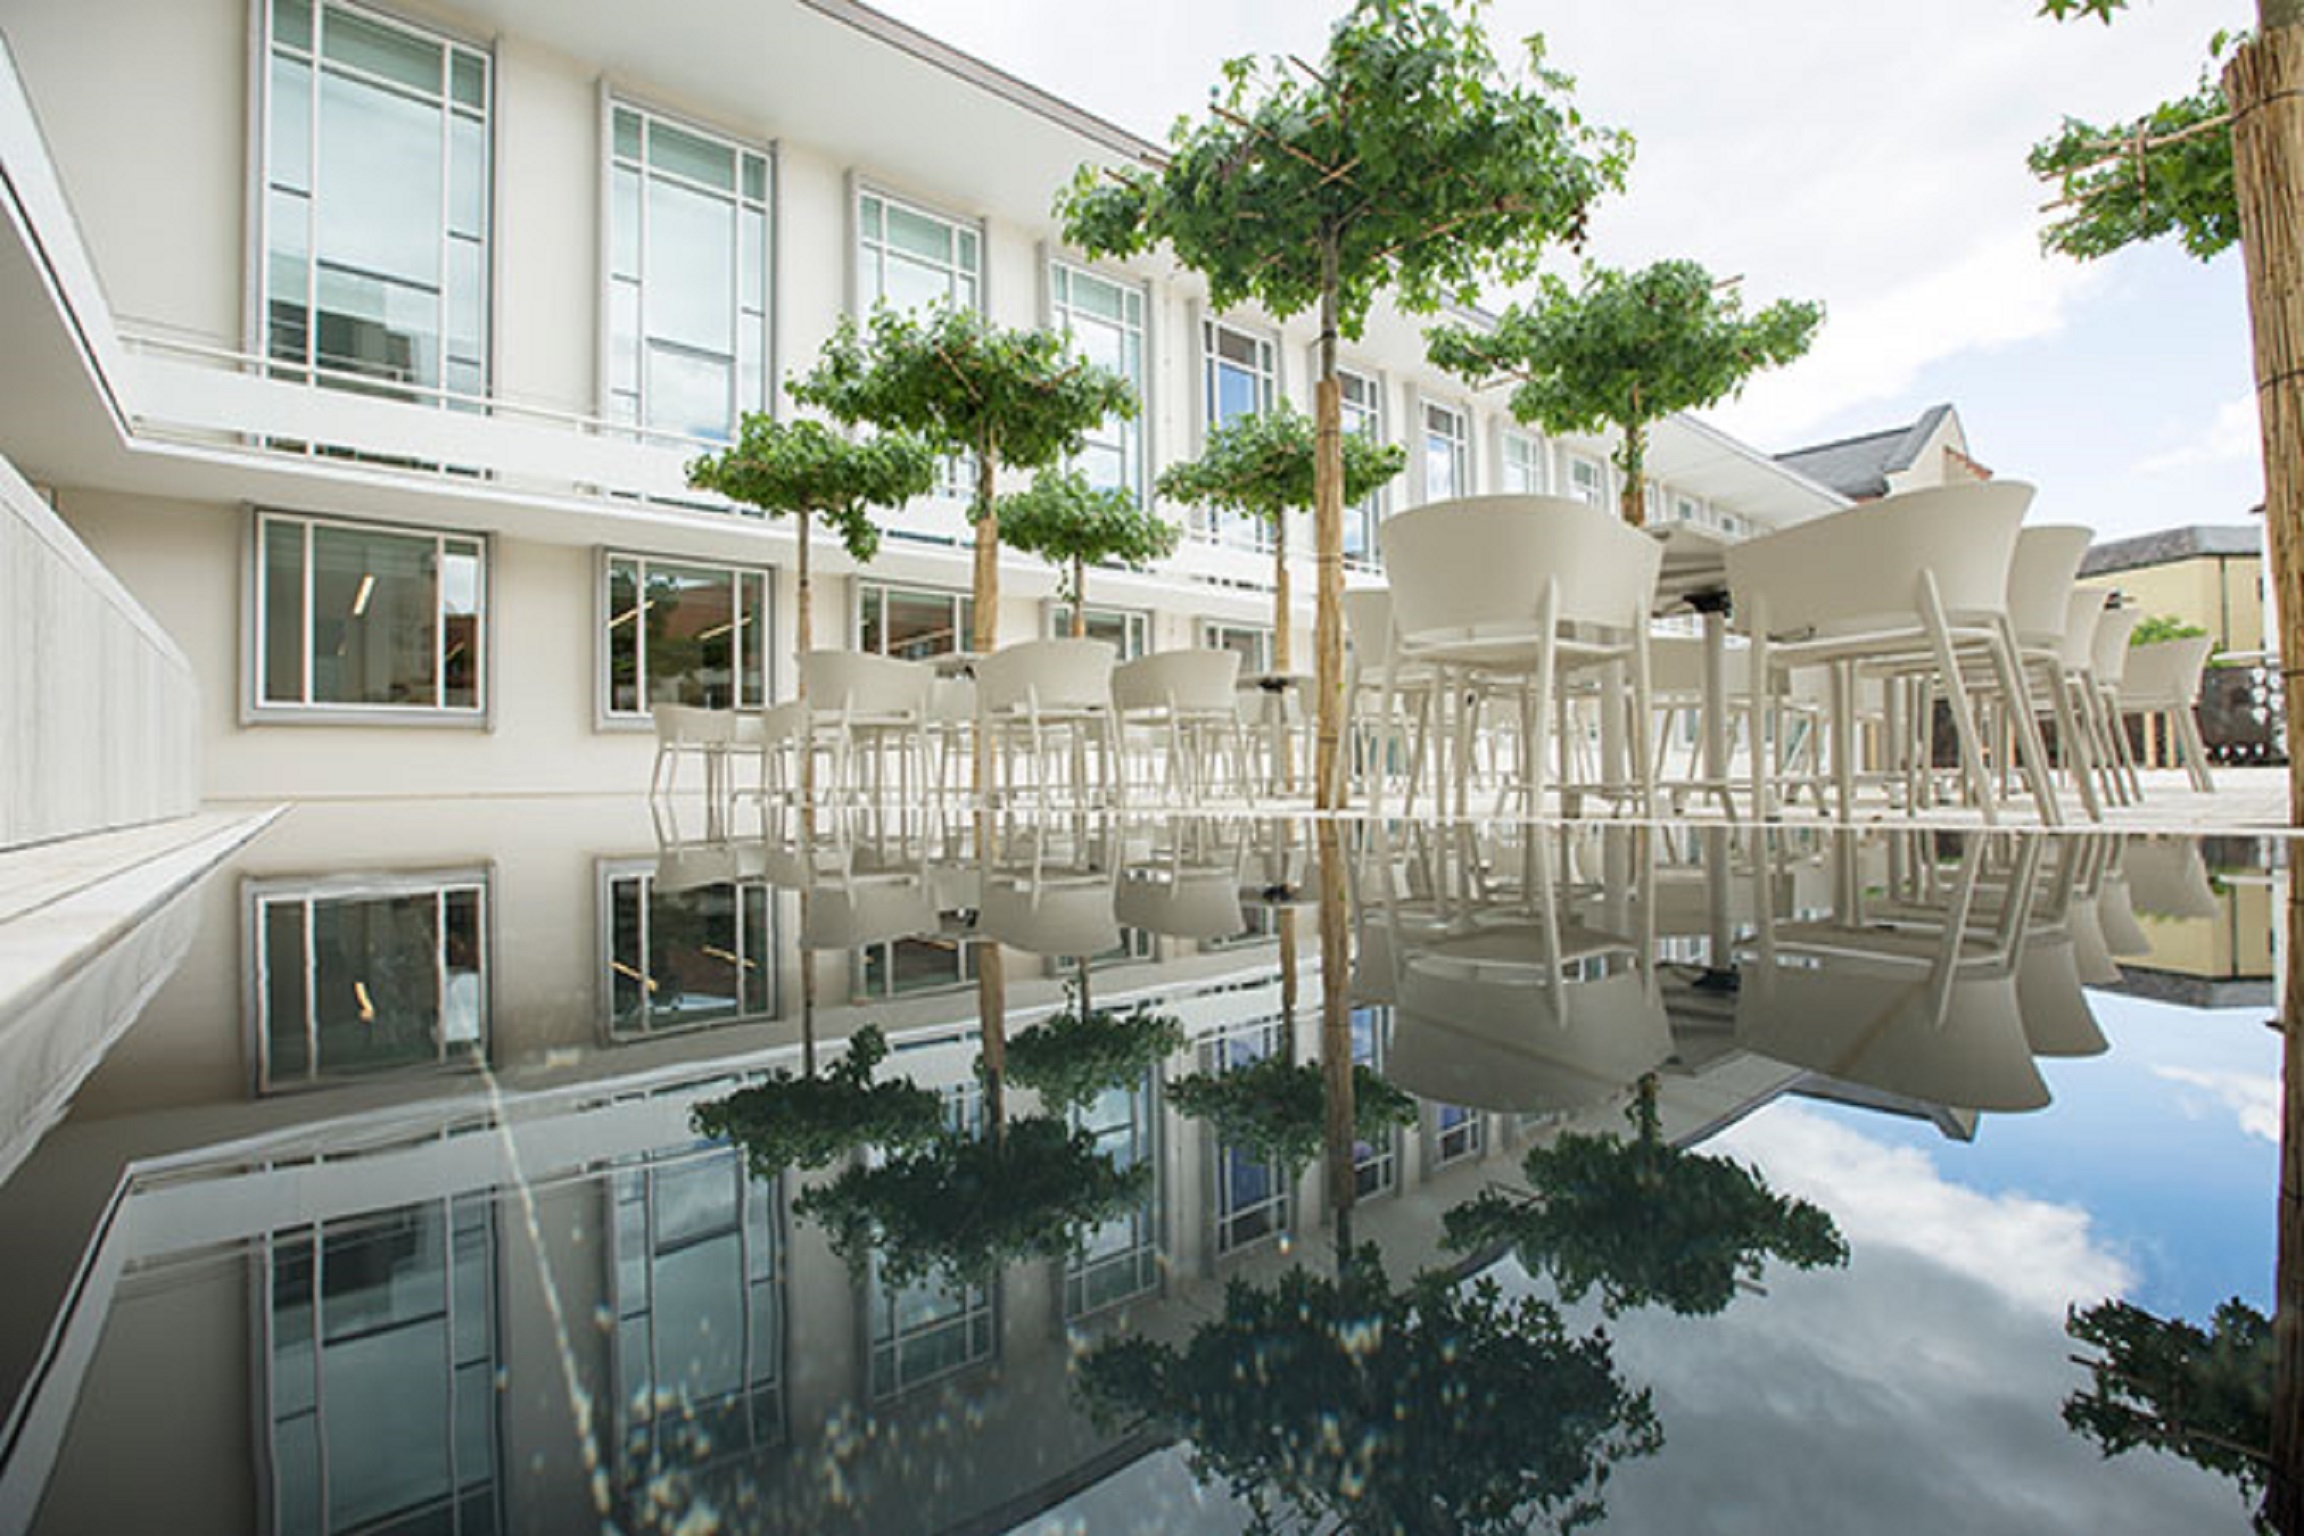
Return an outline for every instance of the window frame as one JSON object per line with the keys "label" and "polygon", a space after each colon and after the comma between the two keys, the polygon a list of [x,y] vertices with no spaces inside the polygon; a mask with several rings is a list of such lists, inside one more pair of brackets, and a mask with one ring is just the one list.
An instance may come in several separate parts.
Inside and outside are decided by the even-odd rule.
{"label": "window frame", "polygon": [[[1232,649],[1223,638],[1228,635],[1252,636],[1256,639],[1258,655],[1252,658],[1243,653],[1242,677],[1273,672],[1276,652],[1276,637],[1271,625],[1209,617],[1203,617],[1196,622],[1195,630],[1201,649]],[[1254,658],[1260,665],[1251,668],[1247,663]]]}
{"label": "window frame", "polygon": [[737,581],[738,637],[743,629],[741,583],[746,576],[758,580],[761,588],[759,634],[754,641],[759,649],[760,698],[747,700],[741,683],[745,660],[739,649],[732,670],[737,682],[733,690],[735,709],[765,709],[778,700],[777,567],[726,563],[717,560],[655,555],[625,547],[603,546],[596,561],[594,619],[595,662],[594,727],[599,732],[643,732],[653,730],[653,705],[649,700],[645,641],[638,649],[637,684],[642,705],[638,710],[620,710],[614,705],[613,640],[609,630],[618,620],[612,609],[616,562],[637,562],[642,593],[650,564],[725,572]]}
{"label": "window frame", "polygon": [[[1507,424],[1500,427],[1498,452],[1499,490],[1508,494],[1552,495],[1549,455],[1543,437],[1518,426]],[[1516,473],[1524,471],[1532,483],[1524,488],[1510,484]],[[1516,446],[1525,450],[1524,462],[1515,464],[1514,453]]]}
{"label": "window frame", "polygon": [[[1126,315],[1132,298],[1136,315],[1133,327],[1137,377],[1127,380],[1136,392],[1139,408],[1134,420],[1118,422],[1122,460],[1132,468],[1121,487],[1135,494],[1140,507],[1149,507],[1152,499],[1151,482],[1152,365],[1151,334],[1152,299],[1147,281],[1124,278],[1050,252],[1043,265],[1045,295],[1043,322],[1048,330],[1069,336],[1071,329],[1067,316],[1080,308],[1067,296],[1059,298],[1059,290],[1082,280],[1118,290],[1122,297],[1122,318],[1116,327],[1125,334],[1131,330]],[[1077,455],[1068,467],[1080,468]]]}
{"label": "window frame", "polygon": [[[1220,359],[1218,337],[1226,332],[1250,345],[1258,361],[1248,367],[1260,399],[1250,414],[1262,414],[1275,409],[1284,398],[1279,333],[1207,315],[1201,318],[1201,357],[1198,419],[1200,446],[1204,449],[1210,434],[1227,418],[1218,417],[1218,382],[1221,366],[1229,360]],[[1202,542],[1269,554],[1274,550],[1275,532],[1265,520],[1250,514],[1193,506],[1186,522],[1186,536]]]}
{"label": "window frame", "polygon": [[[1609,506],[1613,491],[1608,465],[1604,459],[1573,450],[1567,450],[1562,495],[1570,499],[1584,501],[1591,505],[1605,509]],[[1594,494],[1587,495],[1578,477],[1579,470],[1590,470]]]}
{"label": "window frame", "polygon": [[[246,545],[242,560],[244,618],[239,627],[243,649],[240,725],[368,725],[493,730],[495,705],[493,624],[496,539],[491,533],[310,513],[257,504],[244,522]],[[312,702],[312,529],[330,527],[434,541],[436,560],[448,540],[477,546],[479,570],[475,591],[474,633],[476,702],[471,708],[439,704]],[[275,522],[299,524],[305,528],[300,603],[304,702],[275,701],[267,697],[269,618],[266,601],[266,527]],[[435,589],[435,699],[445,690],[447,648],[439,590]]]}
{"label": "window frame", "polygon": [[[1477,494],[1471,448],[1473,433],[1473,415],[1468,405],[1419,392],[1417,399],[1416,473],[1423,503],[1459,499]],[[1436,444],[1432,415],[1437,412],[1454,418],[1457,431],[1446,439],[1451,463],[1451,478],[1458,482],[1443,495],[1434,487],[1431,463]]]}
{"label": "window frame", "polygon": [[[655,887],[662,861],[658,858],[609,858],[596,862],[596,976],[598,987],[597,1017],[600,1041],[612,1046],[636,1044],[730,1027],[776,1022],[784,1017],[781,904],[776,887],[757,875],[712,882],[660,894]],[[734,947],[730,955],[739,974],[736,1004],[731,1012],[683,1020],[669,1017],[660,1027],[624,1027],[618,1022],[617,980],[622,964],[616,941],[618,887],[628,881],[637,884],[640,922],[638,941],[642,965],[646,964],[657,901],[719,886],[730,888]],[[748,953],[749,901],[757,892],[762,950],[757,956]],[[755,969],[762,1007],[746,1008],[741,971]],[[643,987],[649,985],[646,971],[640,977]]]}
{"label": "window frame", "polygon": [[[596,413],[602,421],[631,429],[647,440],[699,441],[681,429],[647,424],[648,189],[652,178],[663,175],[678,186],[726,198],[734,210],[731,257],[733,327],[730,334],[731,409],[725,437],[701,441],[729,441],[746,413],[776,414],[776,344],[779,164],[775,144],[754,141],[658,106],[639,95],[603,84],[600,96],[600,286]],[[631,280],[637,292],[639,333],[635,340],[637,376],[628,392],[615,380],[617,288],[625,279],[616,271],[617,228],[616,174],[629,167],[640,175],[639,274]],[[659,125],[730,151],[735,184],[725,192],[654,167],[647,158],[648,134]],[[755,210],[761,217],[759,305],[756,315],[744,302],[744,217]],[[641,118],[642,149],[638,161],[628,161],[617,149],[616,120],[621,111]],[[756,325],[758,379],[747,381],[743,346],[748,328]],[[758,198],[748,193],[744,174],[751,161],[760,162],[763,182]],[[620,414],[618,401],[629,393],[633,403],[631,416]],[[759,385],[754,397],[748,383]]]}
{"label": "window frame", "polygon": [[[1126,662],[1152,654],[1152,610],[1090,603],[1086,607],[1089,638],[1103,638],[1094,633],[1098,623],[1119,624],[1124,637],[1117,649],[1116,662]],[[1070,638],[1071,604],[1060,598],[1049,598],[1043,605],[1043,634],[1045,638]]]}
{"label": "window frame", "polygon": [[[989,242],[983,218],[966,218],[860,176],[853,178],[849,200],[850,237],[847,266],[851,313],[863,318],[882,305],[897,308],[887,297],[885,275],[886,241],[886,206],[893,205],[912,215],[946,226],[949,246],[956,259],[962,233],[974,238],[973,301],[957,306],[979,314],[988,314],[985,259]],[[868,241],[881,252],[881,278],[877,292],[868,294],[864,278],[865,254]],[[867,235],[866,201],[876,201],[882,205],[881,234],[875,239]],[[898,312],[910,313],[920,306],[906,306]],[[949,294],[943,302],[952,303]]]}
{"label": "window frame", "polygon": [[[1361,435],[1381,445],[1387,441],[1389,391],[1382,371],[1340,363],[1336,370],[1339,386],[1340,421],[1344,432],[1352,433],[1355,410],[1344,384],[1348,378],[1365,385],[1369,403],[1361,411],[1370,429]],[[1364,535],[1364,551],[1354,554],[1347,536],[1344,558],[1348,568],[1377,572],[1383,568],[1377,529],[1390,512],[1390,483],[1380,486],[1356,504],[1346,504],[1343,509],[1349,535],[1351,522],[1358,518]]]}
{"label": "window frame", "polygon": [[892,594],[914,599],[948,599],[952,618],[953,644],[949,651],[929,652],[928,656],[951,654],[971,650],[973,593],[965,590],[858,579],[851,582],[853,601],[851,607],[850,644],[853,649],[865,651],[866,610],[869,599],[876,598],[881,602],[881,646],[868,654],[887,655],[886,599]]}

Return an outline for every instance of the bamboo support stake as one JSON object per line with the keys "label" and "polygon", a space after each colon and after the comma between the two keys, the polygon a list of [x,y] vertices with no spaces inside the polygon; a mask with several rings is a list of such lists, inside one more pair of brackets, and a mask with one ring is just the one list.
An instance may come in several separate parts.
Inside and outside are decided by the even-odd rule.
{"label": "bamboo support stake", "polygon": [[[2304,218],[2304,27],[2267,4],[2266,27],[2238,51],[2223,76],[2233,114],[2234,178],[2246,271],[2266,483],[2265,513],[2284,670],[2291,679],[2285,713],[2292,825],[2304,808],[2304,689],[2294,685],[2296,664],[2304,664]],[[2291,873],[2288,902],[2289,963],[2283,997],[2285,1103],[2281,1149],[2274,1321],[2275,1357],[2272,1469],[2264,1513],[2273,1529],[2294,1536],[2304,1527],[2304,1264],[2304,996],[2304,887]]]}

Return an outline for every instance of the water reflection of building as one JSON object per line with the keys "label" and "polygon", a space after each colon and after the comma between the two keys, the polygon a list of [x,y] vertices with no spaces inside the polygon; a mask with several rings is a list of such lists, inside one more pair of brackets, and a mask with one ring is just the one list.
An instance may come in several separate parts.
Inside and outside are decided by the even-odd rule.
{"label": "water reflection of building", "polygon": [[2132,949],[2122,954],[2122,977],[2114,989],[2136,996],[2204,1008],[2273,1007],[2275,1000],[2275,928],[2280,919],[2271,870],[2274,847],[2259,838],[2141,838],[2126,843],[2114,892],[2133,916]]}
{"label": "water reflection of building", "polygon": [[[42,1529],[135,1529],[158,1488],[181,1529],[373,1529],[426,1519],[461,1530],[562,1529],[621,1519],[706,1505],[764,1527],[909,1529],[1019,1519],[1143,1448],[1094,1433],[1067,1400],[1071,1339],[1126,1330],[1180,1338],[1232,1277],[1267,1275],[1319,1249],[1330,1203],[1320,1168],[1276,1167],[1164,1104],[1162,1080],[1319,1047],[1317,964],[1223,929],[1289,907],[1258,831],[1096,824],[978,857],[963,844],[858,835],[798,864],[756,839],[663,848],[636,805],[433,807],[381,828],[375,810],[303,809],[197,897],[185,960],[0,1199],[10,1235],[0,1360],[30,1391],[0,1483],[0,1518],[44,1492]],[[1518,1072],[1432,1093],[1414,1123],[1355,1146],[1356,1230],[1403,1272],[1440,1260],[1439,1217],[1563,1128],[1619,1129],[1628,1084],[1577,1031],[1595,1005],[1631,1005],[1663,1031],[1621,1073],[1658,1072],[1666,1135],[1697,1140],[1786,1092],[1816,1092],[1961,1125],[2018,1101],[2001,1079],[1959,1075],[1939,1046],[1992,1034],[1992,1061],[2085,1043],[2084,1019],[2049,1025],[2102,976],[2101,910],[2123,850],[2094,839],[1655,838],[1618,829],[1561,843],[1515,835],[1373,847],[1360,862],[1354,1057],[1416,1087],[1415,1028],[1479,1036]],[[795,1055],[806,1019],[826,1052],[868,1020],[888,1031],[892,1070],[939,1091],[961,1120],[982,1116],[973,989],[887,988],[839,937],[975,951],[991,883],[1009,887],[1009,1028],[1054,1010],[1073,967],[1030,946],[1098,943],[1097,1003],[1174,1013],[1191,1043],[1155,1070],[1072,1113],[1116,1162],[1151,1168],[1149,1191],[1065,1260],[1021,1263],[973,1284],[852,1270],[793,1203],[836,1171],[748,1181],[731,1150],[698,1141],[690,1108]],[[1797,1034],[1761,1011],[1763,963],[1789,988],[1840,962],[1859,951],[1896,1011],[1880,1038]],[[1561,1010],[1540,1036],[1499,1014],[1429,1018],[1433,997],[1488,984]]]}

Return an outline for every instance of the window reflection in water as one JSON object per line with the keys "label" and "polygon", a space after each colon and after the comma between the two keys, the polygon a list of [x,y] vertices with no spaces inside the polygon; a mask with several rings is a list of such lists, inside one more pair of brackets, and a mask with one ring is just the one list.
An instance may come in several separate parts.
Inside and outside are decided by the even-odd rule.
{"label": "window reflection in water", "polygon": [[606,883],[610,942],[608,988],[611,1038],[631,1038],[731,1020],[773,1017],[776,1007],[775,957],[769,889],[761,882],[723,882],[666,890],[651,873],[612,873]]}
{"label": "window reflection in water", "polygon": [[1097,1152],[1123,1171],[1149,1162],[1153,1181],[1143,1203],[1086,1233],[1080,1250],[1066,1263],[1064,1313],[1072,1319],[1156,1290],[1160,1282],[1163,1166],[1158,1154],[1159,1084],[1157,1067],[1148,1069],[1136,1084],[1104,1090],[1092,1103],[1071,1113],[1073,1127],[1094,1137]]}
{"label": "window reflection in water", "polygon": [[[1220,1256],[1283,1233],[1289,1222],[1291,1179],[1289,1170],[1238,1146],[1219,1142],[1216,1153],[1215,1250]],[[1276,1054],[1282,1046],[1282,1022],[1267,1018],[1202,1042],[1203,1071],[1223,1073]]]}

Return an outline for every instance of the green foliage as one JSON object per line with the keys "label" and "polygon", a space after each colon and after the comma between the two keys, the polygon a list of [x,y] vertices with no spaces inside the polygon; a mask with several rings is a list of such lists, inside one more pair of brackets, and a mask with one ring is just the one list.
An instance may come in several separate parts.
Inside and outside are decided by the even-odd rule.
{"label": "green foliage", "polygon": [[1113,562],[1139,567],[1174,553],[1180,535],[1174,526],[1138,504],[1136,496],[1125,489],[1094,489],[1082,472],[1050,469],[1037,476],[1030,490],[1000,498],[997,519],[1003,540],[1011,547],[1040,556],[1070,576],[1064,600],[1079,605],[1082,595],[1068,589],[1086,564]]}
{"label": "green foliage", "polygon": [[868,510],[874,506],[892,509],[932,488],[936,459],[928,446],[909,432],[885,432],[864,441],[850,441],[814,419],[781,423],[759,413],[745,413],[736,442],[720,453],[696,459],[688,467],[689,484],[762,509],[768,515],[801,514],[824,517],[839,535],[849,554],[859,562],[869,561],[877,551],[880,536]]}
{"label": "green foliage", "polygon": [[2066,1398],[2061,1411],[2068,1428],[2096,1443],[2107,1459],[2141,1446],[2167,1451],[2233,1480],[2247,1497],[2266,1486],[2277,1353],[2271,1321],[2236,1298],[2216,1308],[2209,1331],[2180,1319],[2163,1319],[2119,1299],[2068,1311],[2066,1332],[2100,1353],[2090,1362],[2092,1388]]}
{"label": "green foliage", "polygon": [[1634,1140],[1572,1132],[1528,1154],[1524,1166],[1533,1198],[1490,1190],[1446,1213],[1444,1228],[1448,1247],[1468,1252],[1503,1243],[1514,1248],[1529,1269],[1550,1272],[1564,1298],[1574,1303],[1597,1285],[1606,1314],[1658,1302],[1687,1317],[1718,1314],[1734,1299],[1739,1280],[1757,1280],[1768,1255],[1805,1269],[1846,1264],[1849,1249],[1828,1213],[1807,1202],[1773,1193],[1759,1173],[1729,1159],[1685,1152],[1662,1141],[1650,1078],[1629,1114],[1638,1131]]}
{"label": "green foliage", "polygon": [[2175,616],[2162,614],[2145,617],[2134,626],[2130,633],[2129,644],[2133,647],[2180,639],[2201,637],[2209,633],[2205,628]]}
{"label": "green foliage", "polygon": [[1149,1191],[1152,1168],[1143,1162],[1123,1170],[1097,1148],[1094,1138],[1050,1116],[1011,1121],[996,1138],[948,1134],[878,1165],[848,1168],[830,1182],[802,1192],[793,1209],[825,1225],[833,1249],[855,1267],[876,1254],[887,1282],[899,1286],[940,1271],[971,1282],[987,1278],[1009,1263],[1030,1259],[1060,1259],[1078,1251],[1088,1231],[1145,1200]]}
{"label": "green foliage", "polygon": [[[844,421],[918,433],[940,451],[977,454],[981,462],[1030,469],[1045,467],[1081,450],[1085,433],[1113,415],[1133,419],[1139,406],[1127,381],[1076,356],[1060,333],[1000,329],[973,311],[938,306],[921,315],[878,309],[863,327],[844,315],[811,373],[792,387],[793,396]],[[989,512],[979,496],[971,515]]]}
{"label": "green foliage", "polygon": [[[1278,1057],[1270,1057],[1222,1072],[1193,1074],[1167,1085],[1167,1098],[1182,1114],[1208,1121],[1222,1141],[1245,1149],[1258,1158],[1295,1171],[1321,1155],[1324,1143],[1326,1105],[1323,1069],[1314,1063],[1292,1064]],[[1370,1141],[1391,1127],[1414,1125],[1418,1114],[1414,1099],[1364,1065],[1353,1067],[1355,1133]]]}
{"label": "green foliage", "polygon": [[1390,287],[1411,310],[1428,310],[1445,300],[1474,303],[1484,285],[1528,278],[1547,240],[1581,238],[1591,201],[1621,184],[1631,148],[1624,135],[1587,125],[1569,102],[1570,79],[1543,66],[1541,39],[1528,39],[1525,74],[1506,75],[1469,4],[1360,0],[1335,25],[1317,69],[1243,58],[1228,63],[1206,120],[1177,122],[1165,164],[1116,173],[1084,165],[1058,202],[1067,240],[1092,255],[1132,256],[1166,242],[1184,265],[1205,275],[1216,310],[1254,301],[1281,318],[1313,306],[1333,281],[1342,332],[1358,337],[1375,296]]}
{"label": "green foliage", "polygon": [[2092,16],[2108,25],[2116,12],[2125,9],[2127,0],[2041,0],[2038,14],[2062,21],[2077,16]]}
{"label": "green foliage", "polygon": [[1516,418],[1554,434],[1593,433],[1615,425],[1625,436],[1616,463],[1635,483],[1642,478],[1645,428],[1675,412],[1706,407],[1739,391],[1753,373],[1789,362],[1806,353],[1824,316],[1821,304],[1783,299],[1746,318],[1737,292],[1693,261],[1671,260],[1634,272],[1587,268],[1580,288],[1547,273],[1534,305],[1511,305],[1490,331],[1450,325],[1427,332],[1429,356],[1436,365],[1477,382],[1499,377],[1517,381],[1509,405]]}
{"label": "green foliage", "polygon": [[2175,233],[2192,256],[2205,260],[2233,246],[2240,238],[2228,105],[2219,81],[2205,70],[2193,94],[2160,104],[2134,122],[2102,126],[2066,116],[2057,135],[2034,145],[2026,159],[2033,176],[2056,187],[2058,213],[2041,234],[2044,247],[2082,260],[2100,258],[2133,244]]}
{"label": "green foliage", "polygon": [[729,1140],[743,1149],[754,1177],[771,1180],[787,1168],[819,1169],[863,1146],[903,1147],[923,1144],[937,1136],[943,1126],[943,1104],[937,1093],[906,1081],[872,1082],[873,1072],[888,1050],[879,1029],[867,1025],[850,1037],[847,1053],[820,1076],[796,1077],[780,1070],[766,1081],[695,1107],[690,1118],[699,1135]]}
{"label": "green foliage", "polygon": [[1601,1492],[1615,1462],[1656,1452],[1663,1442],[1648,1393],[1627,1390],[1604,1334],[1570,1337],[1555,1309],[1536,1299],[1507,1300],[1492,1280],[1462,1286],[1431,1275],[1394,1290],[1370,1247],[1333,1280],[1295,1267],[1268,1290],[1232,1281],[1221,1316],[1199,1327],[1181,1349],[1139,1336],[1118,1337],[1093,1349],[1079,1364],[1078,1389],[1093,1421],[1108,1432],[1147,1427],[1184,1441],[1196,1477],[1221,1480],[1256,1513],[1257,1531],[1294,1528],[1351,1532],[1518,1532],[1543,1520],[1565,1530],[1596,1521],[1606,1513]]}
{"label": "green foliage", "polygon": [[[1237,418],[1209,432],[1200,458],[1172,464],[1157,477],[1158,494],[1169,500],[1251,514],[1277,525],[1288,512],[1311,508],[1315,493],[1315,432],[1312,420],[1284,403],[1271,410]],[[1407,464],[1406,448],[1346,432],[1343,437],[1344,503],[1357,503],[1399,475]]]}
{"label": "green foliage", "polygon": [[1010,1084],[1035,1091],[1050,1110],[1060,1111],[1089,1105],[1100,1093],[1139,1082],[1149,1068],[1183,1048],[1186,1036],[1178,1020],[1140,1008],[1125,1014],[1095,1009],[1082,1016],[1076,1009],[1048,1018],[1007,1041],[1006,1078]]}

